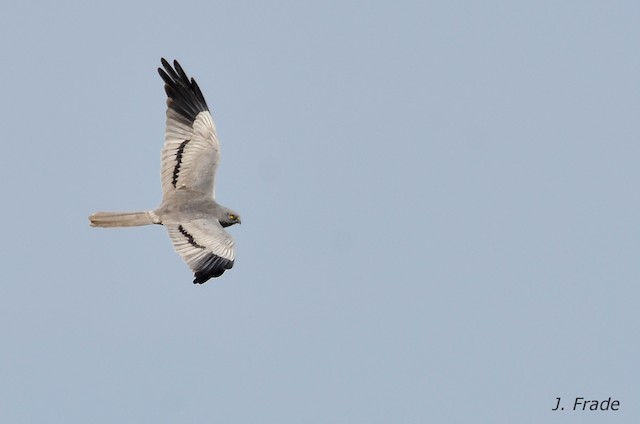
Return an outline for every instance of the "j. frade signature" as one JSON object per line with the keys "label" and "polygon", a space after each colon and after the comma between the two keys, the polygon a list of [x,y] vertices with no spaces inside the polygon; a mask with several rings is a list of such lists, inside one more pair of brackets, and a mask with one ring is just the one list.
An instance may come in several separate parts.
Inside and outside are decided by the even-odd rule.
{"label": "j. frade signature", "polygon": [[[588,411],[618,411],[620,407],[620,401],[609,397],[604,400],[586,400],[582,397],[576,397],[573,403],[572,411],[580,410]],[[561,404],[561,398],[557,396],[555,406],[552,411],[564,410],[565,408]]]}

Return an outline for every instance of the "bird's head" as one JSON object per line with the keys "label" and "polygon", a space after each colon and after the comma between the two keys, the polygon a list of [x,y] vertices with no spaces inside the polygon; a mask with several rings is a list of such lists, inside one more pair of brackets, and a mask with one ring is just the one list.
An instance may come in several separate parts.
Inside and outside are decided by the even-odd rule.
{"label": "bird's head", "polygon": [[220,223],[223,227],[227,227],[232,225],[241,223],[241,219],[238,213],[226,208],[222,210],[218,219]]}

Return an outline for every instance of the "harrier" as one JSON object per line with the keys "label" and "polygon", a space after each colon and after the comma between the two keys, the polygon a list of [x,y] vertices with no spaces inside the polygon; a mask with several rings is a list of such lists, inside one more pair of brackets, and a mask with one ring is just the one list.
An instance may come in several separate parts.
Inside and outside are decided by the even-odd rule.
{"label": "harrier", "polygon": [[220,148],[213,119],[200,89],[193,78],[189,79],[177,61],[173,61],[173,67],[165,59],[161,59],[162,67],[158,71],[165,84],[167,99],[165,138],[161,156],[161,179],[163,196],[160,208],[142,212],[97,212],[89,216],[91,227],[124,227],[160,224],[166,227],[174,247],[195,274],[194,284],[202,284],[212,278],[218,277],[233,266],[235,258],[234,241],[224,228],[241,222],[239,214],[217,203],[214,194],[215,174],[220,159]]}

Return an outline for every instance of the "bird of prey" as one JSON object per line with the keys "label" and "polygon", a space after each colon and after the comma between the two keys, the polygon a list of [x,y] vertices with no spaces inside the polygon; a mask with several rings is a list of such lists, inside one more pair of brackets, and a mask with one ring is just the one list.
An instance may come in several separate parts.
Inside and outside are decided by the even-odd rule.
{"label": "bird of prey", "polygon": [[161,181],[163,194],[162,203],[157,209],[140,212],[97,212],[89,216],[91,227],[124,227],[160,224],[166,227],[174,247],[195,274],[194,284],[202,284],[212,278],[218,277],[233,266],[235,258],[234,241],[224,228],[241,222],[239,214],[217,203],[214,195],[215,173],[220,159],[220,148],[213,119],[200,89],[194,79],[188,77],[177,61],[173,61],[173,66],[163,58],[161,62],[164,69],[158,68],[167,96],[166,123],[164,145],[161,155]]}

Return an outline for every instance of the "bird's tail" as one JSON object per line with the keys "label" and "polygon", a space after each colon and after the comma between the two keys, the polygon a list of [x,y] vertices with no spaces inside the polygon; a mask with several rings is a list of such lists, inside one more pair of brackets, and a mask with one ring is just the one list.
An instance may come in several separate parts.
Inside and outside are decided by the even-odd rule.
{"label": "bird's tail", "polygon": [[91,226],[96,227],[121,227],[140,226],[160,223],[159,218],[151,211],[147,211],[145,212],[98,212],[94,213],[89,217]]}

